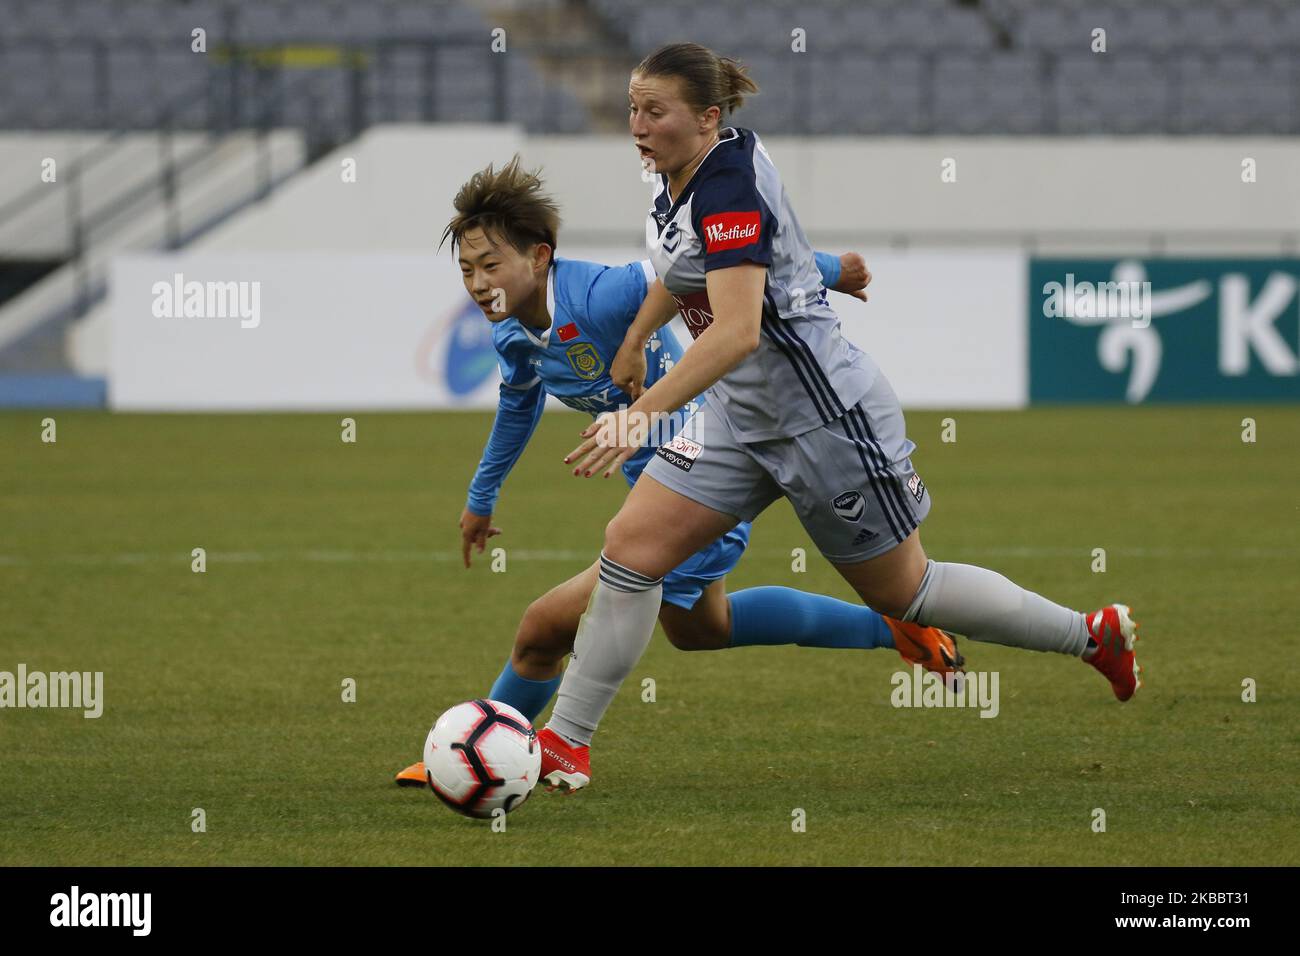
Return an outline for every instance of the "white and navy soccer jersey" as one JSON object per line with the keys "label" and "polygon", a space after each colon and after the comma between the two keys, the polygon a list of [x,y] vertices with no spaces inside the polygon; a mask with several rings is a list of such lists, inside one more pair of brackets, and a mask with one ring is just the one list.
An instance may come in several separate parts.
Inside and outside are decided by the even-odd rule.
{"label": "white and navy soccer jersey", "polygon": [[[493,324],[492,335],[502,379],[497,415],[483,456],[470,486],[467,507],[476,514],[491,515],[503,482],[532,435],[550,393],[571,408],[596,416],[631,405],[632,399],[612,383],[608,369],[656,276],[649,260],[617,267],[557,257],[548,275],[546,295],[552,325],[540,334],[512,316]],[[657,382],[681,356],[683,349],[670,329],[663,327],[647,343],[647,389]],[[817,283],[835,284],[839,274],[839,260],[825,253],[816,253]],[[622,468],[629,484],[633,484],[656,449],[647,446],[626,460]],[[661,437],[668,440],[693,409],[682,409],[669,419]]]}
{"label": "white and navy soccer jersey", "polygon": [[[616,267],[557,257],[547,277],[547,306],[553,322],[541,335],[512,317],[493,324],[493,339],[502,378],[498,409],[489,439],[469,489],[467,508],[478,515],[492,515],[503,482],[525,448],[539,420],[549,393],[573,409],[597,415],[632,404],[629,396],[612,384],[608,370],[656,275],[648,261]],[[690,610],[705,588],[734,569],[749,542],[750,524],[744,521],[664,576],[663,601]],[[674,333],[663,327],[647,343],[647,389],[662,378],[683,353]],[[628,485],[634,484],[656,451],[647,446],[629,458],[622,467]],[[833,287],[840,273],[837,258],[818,252],[816,261],[823,281]],[[688,408],[670,417],[665,442],[688,416]]]}
{"label": "white and navy soccer jersey", "polygon": [[679,196],[670,196],[666,174],[657,175],[647,226],[647,243],[654,268],[677,303],[692,337],[699,337],[715,318],[706,289],[706,272],[750,261],[767,266],[760,346],[714,385],[710,391],[738,441],[751,442],[795,436],[837,420],[867,393],[878,371],[873,360],[842,337],[838,318],[828,303],[813,251],[793,212],[777,171],[757,135],[749,129],[726,128]]}

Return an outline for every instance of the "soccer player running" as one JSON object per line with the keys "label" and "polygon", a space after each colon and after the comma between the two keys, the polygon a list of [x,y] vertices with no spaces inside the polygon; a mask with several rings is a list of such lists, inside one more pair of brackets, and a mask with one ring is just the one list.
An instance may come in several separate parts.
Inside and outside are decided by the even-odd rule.
{"label": "soccer player running", "polygon": [[[560,214],[537,175],[521,169],[517,157],[498,172],[490,166],[474,175],[454,197],[455,215],[443,234],[457,252],[466,289],[490,322],[502,377],[497,414],[460,519],[463,559],[468,568],[473,546],[481,553],[490,537],[500,533],[491,519],[503,482],[529,441],[550,393],[572,408],[595,415],[628,406],[630,395],[611,381],[608,370],[656,277],[648,260],[619,267],[554,257]],[[749,525],[741,522],[706,542],[667,571],[656,611],[670,641],[683,650],[710,650],[741,646],[790,644],[832,648],[896,648],[905,659],[944,674],[960,668],[962,660],[951,637],[934,628],[888,620],[868,607],[780,587],[757,587],[726,595],[724,576],[737,564],[749,541]],[[533,721],[551,701],[597,578],[598,565],[593,566],[532,602],[520,622],[513,651],[487,696],[512,706]],[[809,287],[821,296],[826,286],[864,299],[870,276],[860,256],[816,253]],[[629,387],[653,387],[684,353],[674,335],[659,322],[642,341],[640,376]],[[635,484],[655,448],[647,445],[621,463],[628,485]],[[425,785],[425,766],[418,762],[397,774],[398,784]],[[690,413],[683,407],[659,437],[669,440]]]}
{"label": "soccer player running", "polygon": [[643,344],[679,308],[696,341],[670,371],[641,392],[630,407],[605,414],[583,432],[584,440],[564,461],[577,463],[574,475],[602,473],[635,455],[647,422],[707,389],[710,399],[686,425],[690,441],[657,450],[606,531],[598,579],[575,639],[575,657],[565,672],[551,719],[542,733],[542,777],[549,789],[575,790],[591,782],[589,743],[604,712],[649,642],[669,569],[786,496],[813,541],[866,604],[887,615],[993,643],[1081,657],[1105,676],[1122,702],[1141,687],[1133,650],[1137,630],[1128,607],[1115,604],[1087,615],[1062,607],[985,568],[928,560],[916,530],[930,508],[930,494],[912,467],[903,414],[893,389],[870,357],[841,337],[838,319],[824,297],[799,293],[817,285],[813,252],[793,212],[774,164],[754,131],[720,124],[757,87],[737,63],[695,43],[663,46],[640,63],[629,79],[630,130],[644,162],[657,174],[647,231],[651,259],[658,276],[614,363],[614,384],[636,391]]}

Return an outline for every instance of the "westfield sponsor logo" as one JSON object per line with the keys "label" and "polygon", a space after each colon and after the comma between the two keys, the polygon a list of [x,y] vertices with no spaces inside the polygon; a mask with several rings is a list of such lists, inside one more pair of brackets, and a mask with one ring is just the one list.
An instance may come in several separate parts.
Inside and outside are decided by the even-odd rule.
{"label": "westfield sponsor logo", "polygon": [[758,211],[751,212],[727,213],[706,217],[702,222],[705,238],[706,252],[710,253],[743,246],[758,241],[761,231],[760,216]]}

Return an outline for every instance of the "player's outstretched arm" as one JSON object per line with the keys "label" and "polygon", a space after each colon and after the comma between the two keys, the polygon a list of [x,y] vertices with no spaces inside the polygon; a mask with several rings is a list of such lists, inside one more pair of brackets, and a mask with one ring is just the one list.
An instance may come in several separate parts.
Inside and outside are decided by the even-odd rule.
{"label": "player's outstretched arm", "polygon": [[545,389],[539,380],[528,388],[517,388],[504,383],[500,386],[498,409],[486,446],[470,485],[466,506],[459,523],[462,540],[462,556],[465,567],[471,567],[470,550],[475,546],[480,554],[484,551],[487,539],[501,533],[501,529],[492,525],[491,518],[502,485],[533,434],[545,405]]}
{"label": "player's outstretched arm", "polygon": [[738,365],[760,345],[763,294],[766,282],[767,266],[745,261],[706,273],[706,289],[714,314],[713,321],[669,372],[627,409],[602,415],[583,432],[584,442],[564,459],[566,463],[577,461],[575,474],[592,475],[602,471],[606,478],[637,450],[648,435],[655,416],[681,408]]}
{"label": "player's outstretched arm", "polygon": [[613,384],[635,400],[643,393],[647,369],[645,350],[651,336],[670,321],[677,312],[677,305],[660,280],[656,279],[649,286],[645,297],[611,365],[610,373]]}
{"label": "player's outstretched arm", "polygon": [[709,302],[713,305],[713,322],[665,375],[631,407],[648,414],[674,411],[701,394],[758,348],[760,341],[763,297],[768,266],[746,261],[732,266],[712,270],[706,273],[706,288]]}

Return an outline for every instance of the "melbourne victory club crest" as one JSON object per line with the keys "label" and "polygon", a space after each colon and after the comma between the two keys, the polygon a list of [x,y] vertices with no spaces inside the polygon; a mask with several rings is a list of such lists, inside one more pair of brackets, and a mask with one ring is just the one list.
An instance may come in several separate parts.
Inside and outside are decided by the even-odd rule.
{"label": "melbourne victory club crest", "polygon": [[919,504],[922,500],[925,492],[925,487],[923,482],[917,474],[913,474],[911,478],[908,480],[907,487]]}
{"label": "melbourne victory club crest", "polygon": [[664,232],[661,241],[661,249],[665,252],[670,254],[676,251],[681,240],[682,236],[676,222],[672,222]]}
{"label": "melbourne victory club crest", "polygon": [[668,223],[656,240],[656,252],[669,265],[675,262],[693,246],[690,242],[685,241],[690,234],[675,220]]}
{"label": "melbourne victory club crest", "polygon": [[571,367],[578,376],[586,380],[595,380],[605,371],[605,364],[591,344],[586,342],[579,342],[569,347],[566,351],[566,356]]}
{"label": "melbourne victory club crest", "polygon": [[865,499],[859,491],[854,490],[841,493],[831,500],[831,504],[835,514],[844,520],[851,523],[859,522],[865,511]]}

